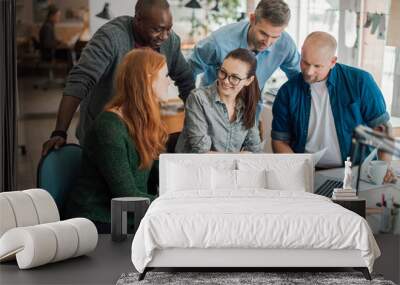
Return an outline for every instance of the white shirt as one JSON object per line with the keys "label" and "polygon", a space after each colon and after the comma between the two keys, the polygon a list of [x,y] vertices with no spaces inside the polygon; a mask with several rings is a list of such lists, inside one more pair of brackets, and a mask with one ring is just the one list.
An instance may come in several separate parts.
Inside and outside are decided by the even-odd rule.
{"label": "white shirt", "polygon": [[314,153],[325,148],[327,149],[325,153],[317,165],[319,167],[325,168],[332,167],[339,167],[342,165],[340,148],[339,145],[332,111],[328,91],[326,84],[326,80],[310,84],[311,92],[311,103],[310,116],[309,120],[307,142],[305,147],[306,153]]}

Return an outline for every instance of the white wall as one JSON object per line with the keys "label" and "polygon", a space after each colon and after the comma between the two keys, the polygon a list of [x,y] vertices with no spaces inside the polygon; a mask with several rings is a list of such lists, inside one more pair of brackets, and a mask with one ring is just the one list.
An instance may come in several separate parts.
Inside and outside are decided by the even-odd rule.
{"label": "white wall", "polygon": [[134,16],[134,7],[137,1],[135,0],[89,0],[90,26],[90,31],[92,35],[104,24],[108,21],[94,16],[101,12],[106,2],[110,3],[110,8],[111,12],[114,17],[125,15]]}

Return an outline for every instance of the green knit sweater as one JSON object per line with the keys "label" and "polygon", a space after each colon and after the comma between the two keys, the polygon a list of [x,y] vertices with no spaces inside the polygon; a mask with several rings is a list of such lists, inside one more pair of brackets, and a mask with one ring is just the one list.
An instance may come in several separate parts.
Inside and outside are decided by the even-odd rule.
{"label": "green knit sweater", "polygon": [[110,223],[110,204],[112,198],[132,196],[148,197],[152,200],[156,197],[151,194],[156,194],[156,180],[158,180],[158,163],[153,164],[152,173],[156,174],[154,179],[149,179],[151,169],[139,170],[140,159],[134,143],[129,135],[127,127],[115,113],[109,112],[103,112],[96,119],[88,132],[83,145],[82,164],[81,174],[78,180],[77,185],[68,195],[64,208],[64,212],[67,217],[85,217],[97,222]]}

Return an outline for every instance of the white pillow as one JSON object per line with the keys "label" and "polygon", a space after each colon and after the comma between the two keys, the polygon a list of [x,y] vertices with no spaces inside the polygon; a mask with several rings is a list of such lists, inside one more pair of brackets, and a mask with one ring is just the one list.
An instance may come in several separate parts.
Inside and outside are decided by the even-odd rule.
{"label": "white pillow", "polygon": [[217,190],[236,190],[237,187],[236,170],[230,169],[218,169],[213,167],[212,170],[212,189]]}
{"label": "white pillow", "polygon": [[267,180],[267,172],[264,168],[263,170],[236,170],[237,180],[237,188],[266,188],[268,187]]}
{"label": "white pillow", "polygon": [[243,188],[267,188],[267,178],[265,169],[257,171],[249,170],[236,170],[220,169],[212,168],[212,174],[213,190],[237,190]]}
{"label": "white pillow", "polygon": [[304,163],[297,163],[292,165],[291,169],[285,169],[284,171],[279,169],[271,169],[267,171],[268,189],[277,190],[302,191],[306,191],[307,180],[305,168]]}
{"label": "white pillow", "polygon": [[303,160],[287,159],[283,159],[278,155],[273,159],[240,159],[237,161],[239,170],[256,171],[260,171],[260,169],[265,169],[266,171],[267,188],[273,190],[305,191],[306,191],[310,183],[308,175],[307,161]]}
{"label": "white pillow", "polygon": [[170,162],[167,167],[168,167],[168,171],[167,186],[168,191],[181,191],[197,189],[212,189],[211,168],[212,167],[178,164]]}

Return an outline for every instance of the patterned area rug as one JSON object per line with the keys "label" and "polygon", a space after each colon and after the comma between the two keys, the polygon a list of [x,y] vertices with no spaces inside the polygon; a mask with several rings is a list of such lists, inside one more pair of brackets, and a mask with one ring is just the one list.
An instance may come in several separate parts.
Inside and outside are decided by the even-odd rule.
{"label": "patterned area rug", "polygon": [[252,284],[283,285],[311,284],[336,285],[356,285],[360,284],[387,285],[396,285],[391,281],[384,280],[382,276],[372,275],[373,281],[366,280],[361,273],[357,272],[278,272],[148,272],[144,280],[138,281],[139,273],[134,273],[122,274],[116,284],[119,285],[136,285],[155,284],[159,285],[168,284],[177,285],[196,284],[231,285],[235,284],[240,285]]}

